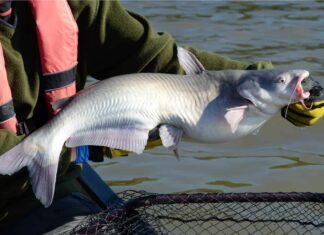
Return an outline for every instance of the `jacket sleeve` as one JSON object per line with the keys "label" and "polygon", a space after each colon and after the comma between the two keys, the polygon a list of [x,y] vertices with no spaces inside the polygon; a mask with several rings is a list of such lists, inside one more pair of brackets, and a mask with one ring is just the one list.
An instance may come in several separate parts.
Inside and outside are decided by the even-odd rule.
{"label": "jacket sleeve", "polygon": [[0,155],[6,152],[20,142],[24,137],[25,136],[18,136],[14,133],[6,130],[0,130]]}
{"label": "jacket sleeve", "polygon": [[[79,26],[80,47],[79,64],[84,66],[87,73],[92,76],[98,79],[104,79],[116,75],[130,73],[143,72],[184,73],[178,62],[176,54],[176,49],[177,45],[174,39],[168,33],[154,32],[151,26],[146,18],[138,14],[126,10],[119,1],[83,1],[82,3],[75,1],[70,2]],[[271,62],[247,63],[238,61],[227,58],[217,54],[198,50],[188,46],[186,48],[193,52],[205,67],[209,70],[236,69],[253,69],[272,68]]]}

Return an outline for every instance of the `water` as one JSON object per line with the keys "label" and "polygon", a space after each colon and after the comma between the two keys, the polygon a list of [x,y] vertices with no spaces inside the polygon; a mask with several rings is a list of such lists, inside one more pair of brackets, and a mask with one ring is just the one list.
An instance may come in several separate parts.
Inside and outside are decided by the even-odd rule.
{"label": "water", "polygon": [[[181,160],[177,161],[172,153],[160,147],[149,151],[139,156],[132,154],[128,157],[123,157],[107,160],[101,165],[96,164],[96,169],[104,180],[108,181],[115,191],[120,191],[128,189],[143,190],[154,192],[213,191],[235,192],[282,191],[301,191],[324,192],[323,182],[324,174],[324,119],[312,127],[304,128],[296,128],[278,115],[264,126],[257,135],[252,135],[237,141],[224,144],[197,144],[181,143],[180,148]],[[221,1],[122,1],[126,8],[146,16],[150,21],[156,31],[165,31],[170,33],[180,45],[189,44],[200,49],[212,51],[234,59],[248,61],[271,60],[276,67],[293,68],[302,68],[310,71],[313,77],[324,81],[324,19],[323,14],[324,2],[320,1],[241,1],[237,2]]]}

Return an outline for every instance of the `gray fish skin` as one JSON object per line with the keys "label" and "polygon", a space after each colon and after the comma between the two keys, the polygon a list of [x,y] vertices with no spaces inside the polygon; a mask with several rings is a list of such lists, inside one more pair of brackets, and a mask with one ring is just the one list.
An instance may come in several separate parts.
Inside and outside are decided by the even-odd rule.
{"label": "gray fish skin", "polygon": [[[304,70],[281,71],[277,70],[249,71],[234,70],[216,71],[206,71],[197,59],[190,53],[179,47],[178,52],[178,59],[188,75],[177,75],[149,73],[117,76],[100,82],[80,92],[74,97],[65,103],[63,108],[57,115],[41,128],[34,132],[13,148],[0,157],[0,174],[12,174],[24,167],[28,168],[34,193],[39,200],[47,207],[52,203],[59,157],[63,145],[70,147],[85,145],[99,145],[131,151],[139,154],[143,152],[148,139],[149,131],[158,126],[163,145],[168,149],[174,151],[178,156],[177,147],[182,138],[197,142],[220,142],[232,140],[246,135],[256,130],[283,107],[290,103],[299,101],[308,97],[309,93],[303,91],[301,82],[309,76],[308,72]],[[65,102],[57,102],[61,105]]]}

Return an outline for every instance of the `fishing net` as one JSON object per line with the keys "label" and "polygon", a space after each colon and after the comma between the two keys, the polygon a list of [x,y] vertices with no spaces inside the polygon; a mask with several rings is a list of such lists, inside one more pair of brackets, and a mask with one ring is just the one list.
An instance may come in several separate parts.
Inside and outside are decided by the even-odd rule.
{"label": "fishing net", "polygon": [[316,193],[206,193],[184,194],[156,194],[139,191],[126,191],[117,195],[124,200],[118,202],[114,207],[98,214],[87,217],[85,220],[71,231],[71,234],[324,234],[324,194]]}

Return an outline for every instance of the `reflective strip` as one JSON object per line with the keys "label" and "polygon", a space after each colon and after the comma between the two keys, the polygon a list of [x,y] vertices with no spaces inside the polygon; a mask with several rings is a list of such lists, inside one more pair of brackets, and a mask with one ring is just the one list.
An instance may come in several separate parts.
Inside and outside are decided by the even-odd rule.
{"label": "reflective strip", "polygon": [[76,66],[73,67],[73,68],[63,72],[50,74],[43,75],[42,82],[42,89],[45,91],[55,90],[61,88],[63,88],[70,85],[75,81],[76,71]]}
{"label": "reflective strip", "polygon": [[34,17],[36,21],[37,29],[38,43],[40,52],[41,62],[43,74],[61,72],[73,67],[77,64],[78,29],[78,28],[70,8],[66,0],[30,0]]}
{"label": "reflective strip", "polygon": [[16,133],[16,129],[17,121],[15,115],[12,99],[12,96],[10,88],[8,82],[4,59],[3,52],[1,44],[0,45],[0,82],[1,86],[0,99],[0,121],[1,123],[0,128],[4,128],[12,131]]}
{"label": "reflective strip", "polygon": [[2,123],[15,116],[14,105],[13,107],[13,102],[11,99],[10,101],[0,106],[0,123]]}

